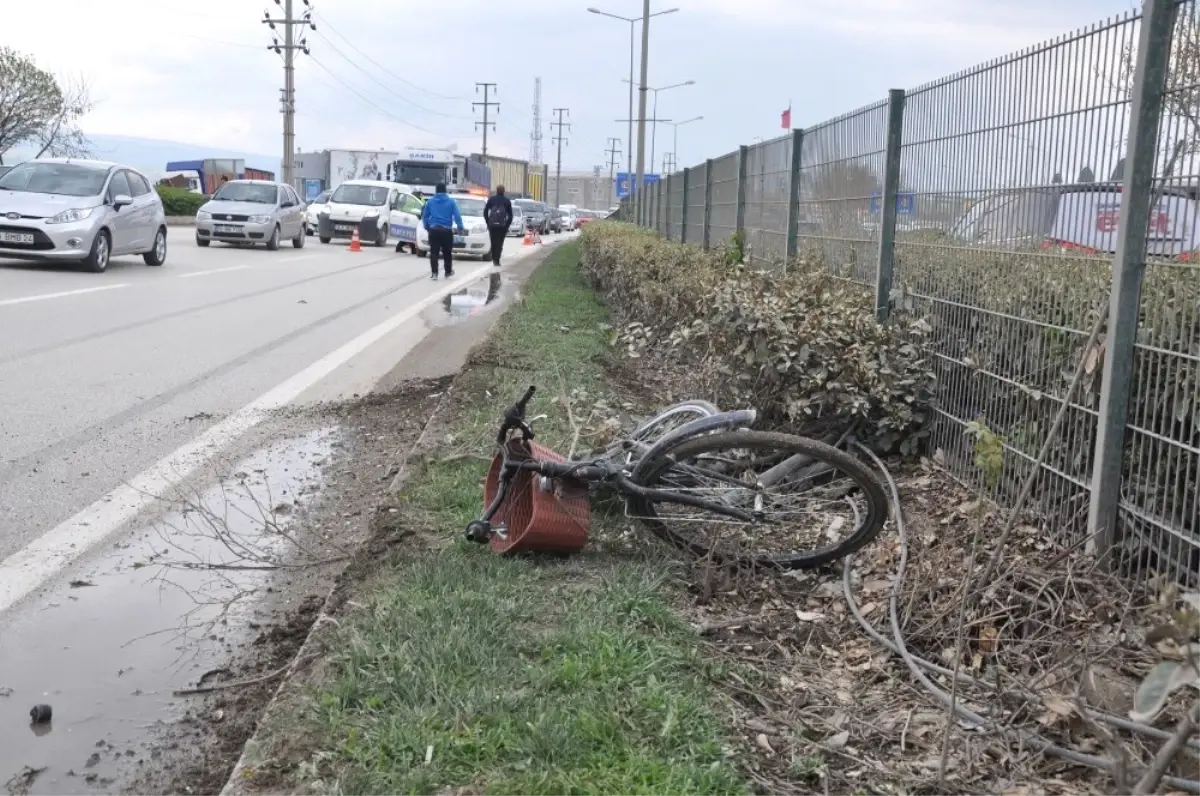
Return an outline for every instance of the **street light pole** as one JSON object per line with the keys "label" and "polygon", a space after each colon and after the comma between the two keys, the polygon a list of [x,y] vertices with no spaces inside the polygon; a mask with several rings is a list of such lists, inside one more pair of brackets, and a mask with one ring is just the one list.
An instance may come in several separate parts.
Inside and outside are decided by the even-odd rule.
{"label": "street light pole", "polygon": [[659,92],[680,87],[690,86],[695,84],[694,79],[661,87],[648,87],[648,90],[654,92],[654,96],[653,111],[649,120],[651,124],[651,149],[650,158],[651,170],[654,167],[656,147],[656,136],[657,124],[659,120],[657,116],[657,103]]}
{"label": "street light pole", "polygon": [[693,122],[703,120],[704,118],[702,115],[679,122],[671,122],[674,129],[673,134],[673,151],[672,153],[673,167],[677,167],[678,163],[678,128],[683,125]]}
{"label": "street light pole", "polygon": [[633,187],[635,199],[634,204],[636,208],[640,209],[642,202],[645,167],[645,140],[648,64],[650,5],[650,0],[643,0],[643,17],[641,51],[641,61],[639,93],[637,173]]}

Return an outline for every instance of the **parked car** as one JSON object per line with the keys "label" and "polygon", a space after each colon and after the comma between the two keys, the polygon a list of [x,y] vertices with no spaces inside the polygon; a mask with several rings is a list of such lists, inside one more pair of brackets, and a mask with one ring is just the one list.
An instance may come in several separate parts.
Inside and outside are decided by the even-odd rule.
{"label": "parked car", "polygon": [[405,186],[395,183],[377,180],[356,179],[343,182],[331,195],[325,212],[318,214],[318,237],[322,243],[328,243],[335,238],[350,239],[356,229],[363,243],[385,246],[393,233],[406,242],[415,242],[420,210],[423,203]]}
{"label": "parked car", "polygon": [[592,210],[577,210],[576,229],[580,229],[586,224],[595,219],[596,215]]}
{"label": "parked car", "polygon": [[114,163],[88,160],[48,158],[30,161],[12,167],[0,177],[0,256],[63,262],[79,262],[92,272],[104,272],[112,257],[140,253],[148,266],[163,266],[167,255],[167,226],[161,198],[141,171]]}
{"label": "parked car", "polygon": [[327,212],[329,200],[333,192],[328,190],[322,192],[309,203],[306,208],[306,234],[311,236],[317,234],[318,216],[321,212]]}
{"label": "parked car", "polygon": [[527,228],[526,219],[524,212],[519,204],[515,200],[512,204],[513,219],[508,231],[508,237],[523,237]]}
{"label": "parked car", "polygon": [[545,203],[534,200],[524,199],[513,200],[514,206],[519,204],[524,213],[527,228],[536,229],[539,233],[544,235],[549,233],[548,207]]}
{"label": "parked car", "polygon": [[213,240],[238,245],[264,244],[269,251],[279,250],[282,240],[290,240],[295,248],[302,248],[306,241],[305,218],[305,206],[291,186],[283,183],[260,180],[232,180],[222,184],[209,201],[198,210],[196,218],[196,242],[199,247],[208,247]]}
{"label": "parked car", "polygon": [[[455,230],[453,247],[457,256],[469,256],[483,258],[490,256],[491,243],[484,217],[485,198],[466,193],[451,193],[457,203],[466,233],[461,235]],[[418,256],[426,257],[429,249],[428,232],[419,225],[416,246]]]}
{"label": "parked car", "polygon": [[0,166],[0,176],[2,176],[13,168],[12,166]]}

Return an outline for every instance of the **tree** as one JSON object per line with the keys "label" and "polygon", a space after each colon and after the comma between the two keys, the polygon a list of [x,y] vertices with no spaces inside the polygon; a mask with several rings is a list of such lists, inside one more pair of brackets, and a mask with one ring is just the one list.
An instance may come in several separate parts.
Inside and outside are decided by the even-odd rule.
{"label": "tree", "polygon": [[79,156],[88,154],[88,142],[77,121],[91,109],[88,84],[82,80],[69,83],[64,87],[54,75],[40,68],[30,59],[11,49],[0,47],[0,165],[6,152],[23,145],[33,148],[37,156]]}

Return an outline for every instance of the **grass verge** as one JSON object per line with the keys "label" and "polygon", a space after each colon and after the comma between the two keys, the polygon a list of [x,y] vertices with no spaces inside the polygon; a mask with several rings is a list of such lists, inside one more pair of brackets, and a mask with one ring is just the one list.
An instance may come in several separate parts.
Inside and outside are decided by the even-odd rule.
{"label": "grass verge", "polygon": [[[704,658],[697,634],[669,608],[666,570],[652,561],[608,554],[598,545],[569,560],[505,559],[457,540],[465,523],[479,511],[486,463],[474,456],[431,458],[411,480],[403,498],[407,516],[450,542],[390,563],[332,643],[327,679],[315,692],[309,719],[321,750],[306,778],[346,793],[426,793],[456,791],[523,794],[660,793],[737,793],[750,791],[735,763],[724,725],[715,712],[714,665]],[[543,388],[530,412],[551,415],[539,428],[539,439],[563,449],[572,434],[552,398],[580,389],[603,396],[606,311],[578,275],[578,246],[570,243],[555,251],[529,281],[523,299],[508,312],[456,383],[457,417],[448,430],[449,444],[484,453],[501,409],[528,383]]]}

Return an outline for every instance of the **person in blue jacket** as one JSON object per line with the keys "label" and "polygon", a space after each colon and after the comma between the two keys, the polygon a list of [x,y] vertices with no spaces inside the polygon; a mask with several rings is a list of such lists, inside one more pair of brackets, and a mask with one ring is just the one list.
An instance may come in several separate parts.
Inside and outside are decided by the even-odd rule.
{"label": "person in blue jacket", "polygon": [[454,275],[452,258],[455,228],[461,234],[466,233],[459,208],[456,201],[446,193],[445,183],[438,183],[435,188],[435,194],[426,201],[422,211],[422,223],[428,234],[430,260],[433,280],[438,279],[438,264],[440,256],[444,256],[444,275],[448,278]]}

